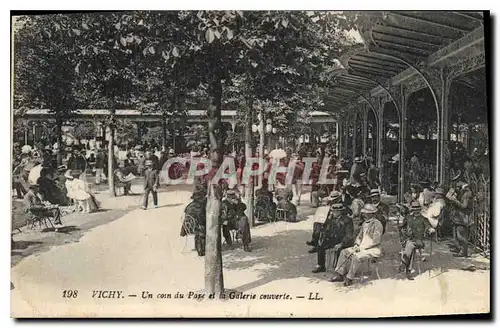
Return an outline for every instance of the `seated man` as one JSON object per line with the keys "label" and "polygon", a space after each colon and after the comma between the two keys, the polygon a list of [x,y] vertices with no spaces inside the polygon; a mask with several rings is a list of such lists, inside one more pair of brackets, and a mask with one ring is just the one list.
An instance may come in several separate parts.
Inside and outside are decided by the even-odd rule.
{"label": "seated man", "polygon": [[241,201],[237,196],[234,190],[228,189],[226,193],[226,198],[222,202],[222,210],[220,218],[221,219],[222,233],[225,240],[228,245],[232,245],[232,240],[230,232],[232,230],[237,230],[238,224],[237,208]]}
{"label": "seated man", "polygon": [[376,207],[377,209],[377,213],[376,218],[382,223],[383,227],[383,232],[384,234],[386,230],[386,226],[389,215],[389,206],[381,201],[380,196],[380,191],[377,189],[372,189],[370,192],[370,203]]}
{"label": "seated man", "polygon": [[245,215],[246,205],[243,203],[239,203],[237,206],[237,214],[236,212],[237,220],[237,233],[240,237],[242,241],[244,247],[244,251],[247,252],[251,252],[249,245],[251,241],[250,226],[248,221],[248,217]]}
{"label": "seated man", "polygon": [[332,205],[342,203],[342,194],[337,191],[332,191],[327,200],[329,206],[327,211],[325,214],[326,207],[319,207],[316,211],[315,216],[318,222],[313,222],[313,229],[311,241],[307,241],[306,244],[313,247],[308,253],[313,253],[317,252],[318,241],[326,221],[330,217],[332,210]]}
{"label": "seated man", "polygon": [[131,188],[132,180],[136,178],[135,177],[131,172],[127,175],[124,173],[126,170],[125,164],[122,160],[119,164],[118,170],[117,168],[114,173],[115,177],[115,184],[119,183],[123,186],[124,190],[124,195],[129,195],[129,193]]}
{"label": "seated man", "polygon": [[446,202],[444,199],[444,189],[440,187],[437,187],[434,193],[434,199],[428,208],[423,211],[422,212],[423,217],[427,219],[431,227],[429,231],[431,233],[435,231],[439,225],[439,221],[446,206]]}
{"label": "seated man", "polygon": [[276,204],[273,200],[273,194],[268,188],[268,184],[267,180],[263,180],[262,187],[255,192],[255,211],[262,211],[258,217],[261,219],[271,218],[273,220],[275,219],[276,209]]}
{"label": "seated man", "polygon": [[278,202],[277,205],[277,209],[281,209],[286,211],[287,213],[288,221],[292,222],[296,221],[297,214],[297,210],[296,206],[290,201],[293,199],[293,192],[289,185],[285,188],[281,189],[278,190],[276,194],[276,198]]}
{"label": "seated man", "polygon": [[408,279],[413,280],[413,279],[410,275],[410,265],[417,249],[421,249],[425,246],[423,241],[426,228],[426,219],[420,214],[421,208],[419,202],[413,202],[410,208],[410,213],[404,217],[403,222],[399,225],[400,237],[403,249],[401,260],[401,264],[400,271],[404,271]]}
{"label": "seated man", "polygon": [[39,192],[39,185],[30,185],[28,192],[24,195],[24,203],[26,211],[32,215],[43,218],[43,217],[54,218],[54,224],[58,225],[62,225],[61,218],[61,211],[57,205],[53,205],[46,201],[44,203],[43,196]]}
{"label": "seated man", "polygon": [[206,212],[206,205],[207,201],[206,196],[203,192],[194,192],[191,198],[193,201],[189,203],[186,207],[184,211],[185,215],[182,227],[181,228],[180,236],[183,237],[189,234],[195,234],[195,247],[197,251],[199,256],[203,256],[205,253],[205,246]]}
{"label": "seated man", "polygon": [[313,273],[324,272],[326,271],[325,262],[326,250],[332,248],[335,255],[334,266],[339,253],[343,249],[352,245],[353,241],[353,226],[352,219],[346,215],[344,206],[340,203],[331,205],[330,212],[325,222],[322,227],[318,240],[317,247],[318,253],[317,257],[318,261],[317,267],[313,271]]}
{"label": "seated man", "polygon": [[341,251],[335,268],[336,274],[329,280],[332,282],[337,282],[344,281],[344,285],[347,286],[351,285],[361,261],[367,259],[381,257],[381,240],[383,229],[382,223],[374,217],[378,210],[371,204],[366,204],[362,210],[364,221],[362,227],[355,240],[353,247],[346,248]]}

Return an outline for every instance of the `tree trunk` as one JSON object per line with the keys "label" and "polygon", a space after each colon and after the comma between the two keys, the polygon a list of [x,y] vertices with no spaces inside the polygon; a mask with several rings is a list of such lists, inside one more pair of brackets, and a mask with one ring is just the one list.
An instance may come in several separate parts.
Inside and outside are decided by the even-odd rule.
{"label": "tree trunk", "polygon": [[[264,154],[265,134],[265,123],[264,112],[261,108],[260,112],[261,116],[261,120],[259,122],[259,128],[260,132],[259,137],[260,135],[259,144],[259,159],[263,159],[264,158]],[[263,174],[259,174],[258,179],[258,184],[259,188],[262,188]],[[259,164],[260,166],[260,161]]]}
{"label": "tree trunk", "polygon": [[108,182],[109,192],[111,197],[116,197],[116,194],[114,186],[114,170],[115,168],[113,164],[114,164],[114,139],[115,135],[114,118],[114,111],[111,113],[112,117],[112,122],[109,126],[110,131],[108,143]]}
{"label": "tree trunk", "polygon": [[[253,98],[249,97],[247,105],[246,121],[245,128],[245,165],[253,157],[252,140],[252,132],[253,110]],[[254,180],[251,176],[247,182],[246,180],[246,187],[245,193],[246,197],[247,215],[249,222],[251,228],[254,224],[254,211],[253,207],[254,203]]]}
{"label": "tree trunk", "polygon": [[[214,293],[216,298],[220,298],[224,291],[222,264],[220,215],[222,203],[222,189],[219,183],[215,184],[209,180],[206,222],[206,241],[205,264],[205,291],[208,295]],[[213,103],[207,111],[208,117],[208,127],[211,155],[212,169],[217,170],[220,166],[222,162],[223,150],[223,139],[221,118],[222,88],[220,80],[213,84]]]}
{"label": "tree trunk", "polygon": [[168,151],[167,148],[167,120],[166,115],[163,115],[162,120],[162,147],[164,151]]}
{"label": "tree trunk", "polygon": [[58,153],[57,154],[57,164],[60,165],[62,164],[63,156],[64,147],[63,149],[62,130],[62,118],[57,115],[56,118],[56,128],[57,138],[57,142],[59,149]]}

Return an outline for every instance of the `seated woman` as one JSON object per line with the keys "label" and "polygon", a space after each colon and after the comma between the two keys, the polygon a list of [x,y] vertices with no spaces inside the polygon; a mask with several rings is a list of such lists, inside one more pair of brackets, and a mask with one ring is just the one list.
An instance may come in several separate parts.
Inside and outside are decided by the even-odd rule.
{"label": "seated woman", "polygon": [[234,190],[228,189],[226,193],[226,197],[222,203],[222,210],[220,218],[221,219],[222,233],[225,240],[228,245],[232,245],[232,239],[230,233],[231,230],[237,230],[238,224],[237,207],[241,202]]}
{"label": "seated woman", "polygon": [[128,169],[123,161],[121,161],[118,166],[118,167],[119,168],[114,171],[115,179],[115,188],[121,186],[124,188],[124,195],[129,195],[131,187],[132,181],[137,177],[132,173],[131,173],[129,169]]}
{"label": "seated woman", "polygon": [[98,210],[99,206],[95,198],[92,194],[87,191],[86,185],[84,181],[73,177],[71,170],[68,170],[65,175],[66,180],[65,184],[68,192],[68,198],[72,199],[78,202],[78,206],[81,208],[83,213],[90,213]]}
{"label": "seated woman", "polygon": [[274,221],[276,212],[276,204],[273,200],[273,194],[268,188],[268,184],[267,180],[263,180],[262,187],[255,192],[256,199],[255,204],[255,210],[256,216],[260,219],[267,219],[269,218]]}
{"label": "seated woman", "polygon": [[62,225],[61,218],[61,212],[58,206],[50,204],[49,202],[43,199],[43,195],[40,194],[38,185],[30,185],[28,192],[24,195],[24,201],[26,212],[33,216],[42,217],[50,217],[54,218],[54,224],[58,225]]}
{"label": "seated woman", "polygon": [[297,209],[295,205],[291,201],[293,198],[293,192],[289,186],[285,187],[287,188],[279,189],[276,194],[277,204],[277,211],[284,210],[287,214],[287,221],[293,222],[297,220]]}
{"label": "seated woman", "polygon": [[53,170],[48,168],[42,168],[40,172],[40,176],[37,180],[37,184],[39,185],[40,194],[43,195],[43,198],[53,204],[61,205],[63,206],[67,205],[67,199],[65,194],[64,196],[64,191],[57,185]]}
{"label": "seated woman", "polygon": [[241,238],[244,248],[244,252],[251,252],[249,245],[251,241],[250,226],[248,221],[248,217],[245,215],[246,205],[243,203],[239,203],[236,208],[237,224],[237,235]]}
{"label": "seated woman", "polygon": [[205,193],[199,191],[195,191],[191,197],[192,201],[186,207],[184,211],[185,215],[184,216],[183,223],[181,229],[180,236],[183,237],[189,234],[195,234],[195,247],[199,256],[204,256],[205,252],[205,243],[206,221],[206,205],[207,201]]}

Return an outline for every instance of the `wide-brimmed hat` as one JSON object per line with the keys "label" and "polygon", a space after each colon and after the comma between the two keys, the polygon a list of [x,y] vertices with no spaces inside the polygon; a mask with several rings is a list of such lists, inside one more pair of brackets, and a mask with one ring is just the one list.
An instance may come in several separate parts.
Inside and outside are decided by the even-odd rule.
{"label": "wide-brimmed hat", "polygon": [[229,189],[226,191],[226,195],[228,196],[232,196],[236,195],[236,194],[235,190],[231,189]]}
{"label": "wide-brimmed hat", "polygon": [[354,160],[354,162],[359,163],[363,162],[362,161],[360,157],[355,157]]}
{"label": "wide-brimmed hat", "polygon": [[64,165],[60,165],[57,167],[57,171],[62,172],[67,170],[67,166],[63,164]]}
{"label": "wide-brimmed hat", "polygon": [[64,175],[64,177],[66,177],[68,179],[74,179],[73,174],[72,176],[72,172],[71,170],[67,170]]}
{"label": "wide-brimmed hat", "polygon": [[411,203],[410,210],[420,210],[421,208],[421,206],[419,202],[417,201],[415,201]]}
{"label": "wide-brimmed hat", "polygon": [[373,214],[377,212],[379,210],[374,205],[370,204],[365,204],[362,210],[361,209],[361,213],[366,214]]}
{"label": "wide-brimmed hat", "polygon": [[341,203],[335,203],[330,206],[331,211],[332,210],[337,211],[341,211],[345,209],[344,205]]}
{"label": "wide-brimmed hat", "polygon": [[444,189],[440,187],[437,187],[434,192],[436,194],[444,195],[445,193]]}
{"label": "wide-brimmed hat", "polygon": [[335,201],[341,199],[342,195],[341,192],[337,191],[338,190],[333,190],[328,197],[328,200],[331,201]]}
{"label": "wide-brimmed hat", "polygon": [[380,192],[379,189],[371,189],[370,192],[370,197],[376,196],[380,196]]}
{"label": "wide-brimmed hat", "polygon": [[419,181],[418,183],[420,186],[424,188],[430,186],[431,182],[428,180],[421,180],[423,181]]}

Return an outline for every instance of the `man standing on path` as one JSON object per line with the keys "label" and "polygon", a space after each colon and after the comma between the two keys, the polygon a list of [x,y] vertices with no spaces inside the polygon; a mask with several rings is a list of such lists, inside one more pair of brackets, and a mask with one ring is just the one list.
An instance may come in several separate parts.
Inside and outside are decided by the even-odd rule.
{"label": "man standing on path", "polygon": [[151,192],[153,196],[153,200],[155,208],[159,207],[158,206],[158,199],[157,192],[159,185],[159,180],[158,171],[152,168],[152,164],[153,164],[151,160],[146,160],[145,163],[146,169],[145,173],[144,194],[144,199],[142,209],[147,210],[149,193]]}
{"label": "man standing on path", "polygon": [[459,201],[454,193],[449,193],[447,197],[455,211],[455,214],[452,219],[456,235],[456,239],[459,247],[458,254],[453,255],[457,257],[468,257],[468,247],[469,231],[470,227],[473,223],[473,219],[471,215],[473,204],[472,192],[466,182],[461,181],[456,185],[461,186],[461,196]]}

